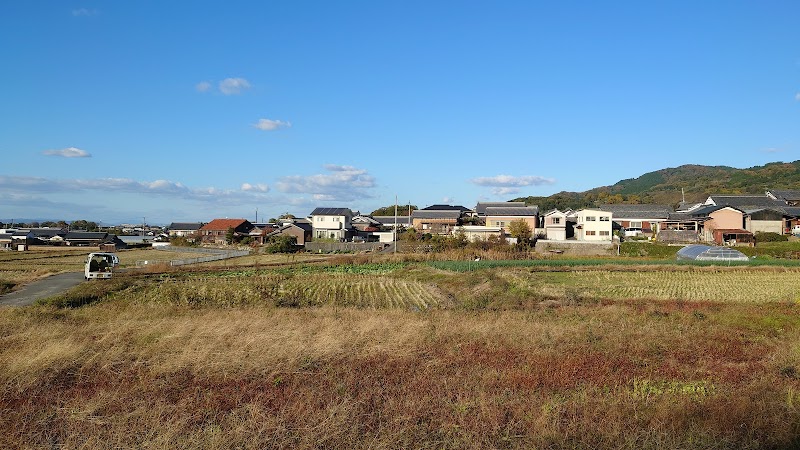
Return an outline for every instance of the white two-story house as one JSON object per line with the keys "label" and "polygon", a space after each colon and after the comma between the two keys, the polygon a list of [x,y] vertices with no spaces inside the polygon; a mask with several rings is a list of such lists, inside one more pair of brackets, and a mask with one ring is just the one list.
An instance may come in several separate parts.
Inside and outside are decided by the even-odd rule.
{"label": "white two-story house", "polygon": [[575,236],[577,240],[592,241],[612,241],[612,213],[608,211],[604,211],[597,209],[583,209],[576,212]]}
{"label": "white two-story house", "polygon": [[340,208],[318,207],[313,211],[309,217],[312,225],[312,233],[313,239],[334,239],[342,241],[346,240],[352,236],[352,219],[354,215],[353,211],[348,208]]}

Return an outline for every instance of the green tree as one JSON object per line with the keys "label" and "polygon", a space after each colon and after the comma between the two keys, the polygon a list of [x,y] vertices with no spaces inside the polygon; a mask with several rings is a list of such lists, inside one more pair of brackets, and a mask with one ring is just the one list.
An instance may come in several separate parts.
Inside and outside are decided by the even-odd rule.
{"label": "green tree", "polygon": [[509,233],[512,237],[516,238],[518,243],[523,243],[529,241],[532,235],[532,230],[528,223],[522,219],[518,219],[510,222],[508,227]]}
{"label": "green tree", "polygon": [[233,227],[229,227],[227,231],[225,236],[226,242],[229,245],[233,243],[234,241],[235,235],[235,231]]}
{"label": "green tree", "polygon": [[296,236],[291,236],[285,235],[283,236],[276,236],[270,237],[265,246],[265,252],[270,253],[287,253],[295,251],[296,240]]}
{"label": "green tree", "polygon": [[[395,205],[389,205],[391,206],[382,207],[377,209],[373,211],[370,215],[375,216],[394,216],[395,212]],[[397,205],[397,216],[408,216],[409,212],[418,209],[415,205],[408,204],[406,205]]]}

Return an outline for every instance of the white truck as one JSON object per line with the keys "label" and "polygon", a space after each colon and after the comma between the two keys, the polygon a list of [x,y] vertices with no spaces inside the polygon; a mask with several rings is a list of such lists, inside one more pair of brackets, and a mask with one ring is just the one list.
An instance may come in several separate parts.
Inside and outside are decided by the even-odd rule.
{"label": "white truck", "polygon": [[84,274],[85,280],[98,279],[111,279],[113,272],[113,268],[119,265],[119,259],[117,255],[113,253],[98,252],[88,254],[85,264]]}

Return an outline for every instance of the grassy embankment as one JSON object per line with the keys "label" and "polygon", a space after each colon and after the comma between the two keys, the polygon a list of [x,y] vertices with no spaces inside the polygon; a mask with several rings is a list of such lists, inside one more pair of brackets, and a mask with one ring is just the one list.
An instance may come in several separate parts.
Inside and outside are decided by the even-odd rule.
{"label": "grassy embankment", "polygon": [[800,321],[796,302],[800,291],[800,269],[775,267],[611,266],[470,268],[466,273],[431,263],[396,263],[268,269],[258,268],[142,276],[122,276],[108,283],[87,283],[49,305],[0,311],[0,447],[120,447],[217,448],[355,447],[742,448],[791,447],[800,443]]}

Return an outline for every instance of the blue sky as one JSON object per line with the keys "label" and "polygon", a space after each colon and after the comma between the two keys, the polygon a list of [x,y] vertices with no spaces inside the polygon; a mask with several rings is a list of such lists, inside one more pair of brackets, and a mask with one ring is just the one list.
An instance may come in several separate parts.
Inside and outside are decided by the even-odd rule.
{"label": "blue sky", "polygon": [[5,3],[0,18],[0,124],[0,218],[87,219],[104,223],[206,221],[219,217],[270,218],[286,212],[305,217],[316,206],[341,206],[368,212],[398,200],[423,206],[444,202],[474,206],[476,202],[590,189],[666,167],[694,164],[748,167],[774,161],[795,161],[800,147],[800,1],[636,2],[427,1],[269,2],[123,2],[39,1]]}

